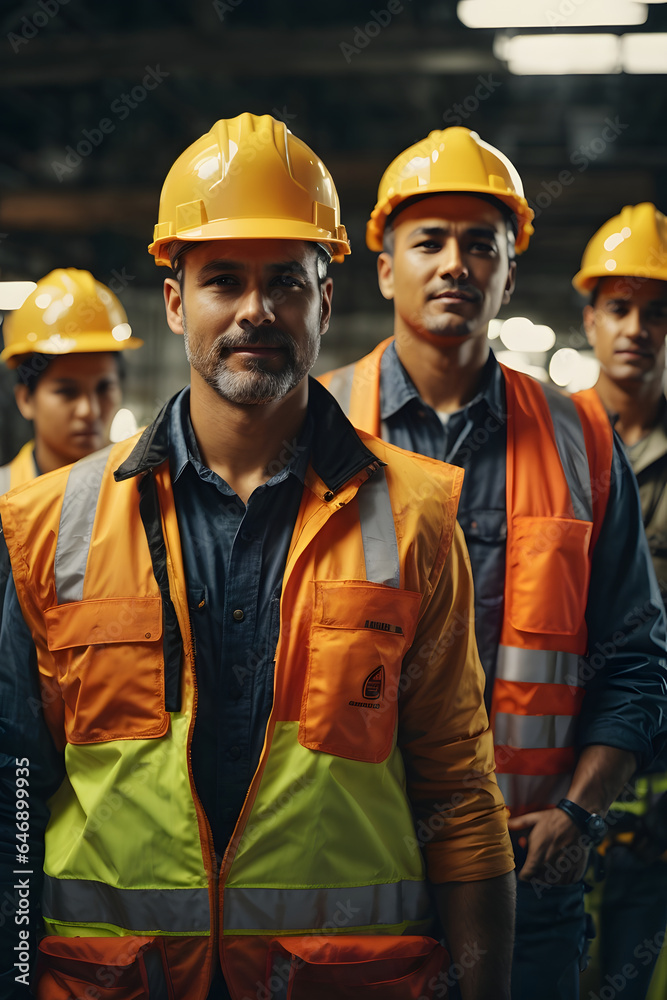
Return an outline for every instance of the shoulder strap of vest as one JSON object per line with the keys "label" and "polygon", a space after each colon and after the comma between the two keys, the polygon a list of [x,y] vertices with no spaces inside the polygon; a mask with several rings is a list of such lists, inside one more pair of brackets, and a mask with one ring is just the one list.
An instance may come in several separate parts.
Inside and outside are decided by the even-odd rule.
{"label": "shoulder strap of vest", "polygon": [[394,338],[389,338],[382,342],[370,353],[355,363],[321,376],[319,380],[333,395],[354,426],[376,436],[381,436],[380,401],[380,375],[382,355]]}
{"label": "shoulder strap of vest", "polygon": [[[507,393],[508,429],[508,494],[514,490],[514,501],[521,500],[520,492],[526,489],[533,493],[525,512],[536,514],[549,512],[540,510],[540,490],[531,490],[531,483],[548,482],[558,497],[559,467],[564,475],[569,494],[568,510],[562,510],[575,518],[594,522],[593,545],[599,533],[608,497],[611,465],[611,431],[608,420],[587,419],[587,407],[578,404],[576,397],[570,397],[527,376],[503,367]],[[516,437],[521,439],[521,448],[529,450],[530,462],[540,462],[542,476],[523,477],[520,485],[510,481],[515,467],[509,460]],[[511,508],[519,512],[516,501]]]}
{"label": "shoulder strap of vest", "polygon": [[613,454],[613,432],[610,420],[595,389],[591,388],[575,394],[571,397],[581,420],[591,470],[592,494],[594,517],[593,544],[595,544],[603,523],[609,496],[609,492]]}
{"label": "shoulder strap of vest", "polygon": [[10,465],[6,465],[1,467],[0,468],[0,495],[5,494],[10,488],[11,471]]}

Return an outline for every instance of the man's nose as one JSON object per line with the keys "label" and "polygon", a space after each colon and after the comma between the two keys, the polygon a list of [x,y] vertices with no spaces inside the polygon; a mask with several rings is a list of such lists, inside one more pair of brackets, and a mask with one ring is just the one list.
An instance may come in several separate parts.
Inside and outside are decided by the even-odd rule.
{"label": "man's nose", "polygon": [[462,277],[468,278],[469,272],[458,241],[455,237],[449,237],[445,242],[439,255],[440,259],[438,263],[438,272],[442,277],[449,276],[458,281]]}
{"label": "man's nose", "polygon": [[99,400],[96,393],[83,393],[77,398],[76,411],[78,416],[91,421],[98,419],[101,414],[101,409]]}
{"label": "man's nose", "polygon": [[273,309],[273,301],[267,291],[258,285],[247,288],[239,302],[235,318],[238,326],[242,328],[244,324],[250,324],[255,327],[263,325],[271,325],[275,320],[275,315]]}

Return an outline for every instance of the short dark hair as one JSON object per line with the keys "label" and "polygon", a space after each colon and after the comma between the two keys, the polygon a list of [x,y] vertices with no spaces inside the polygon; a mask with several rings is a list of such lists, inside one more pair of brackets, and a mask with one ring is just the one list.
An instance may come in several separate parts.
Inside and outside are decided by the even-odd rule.
{"label": "short dark hair", "polygon": [[[25,385],[30,396],[34,393],[39,381],[45,373],[52,362],[59,358],[68,355],[56,354],[33,353],[23,356],[21,361],[16,370],[16,384]],[[127,371],[126,362],[122,351],[109,351],[107,352],[84,352],[88,353],[107,353],[114,356],[117,366],[120,383],[124,383]]]}
{"label": "short dark hair", "polygon": [[394,250],[394,238],[393,223],[397,216],[404,210],[413,204],[441,194],[460,194],[474,197],[487,202],[500,211],[506,225],[508,240],[508,255],[510,260],[515,259],[515,243],[518,232],[518,218],[507,204],[494,196],[476,192],[467,192],[434,192],[426,194],[413,196],[404,200],[397,205],[387,218],[383,236],[383,251],[392,255]]}
{"label": "short dark hair", "polygon": [[[183,275],[182,260],[186,253],[194,247],[198,245],[198,241],[174,241],[166,247],[166,253],[170,260],[171,267],[174,278],[181,284]],[[326,280],[329,266],[332,255],[324,245],[315,242],[314,246],[317,258],[316,266],[318,281],[320,285]]]}

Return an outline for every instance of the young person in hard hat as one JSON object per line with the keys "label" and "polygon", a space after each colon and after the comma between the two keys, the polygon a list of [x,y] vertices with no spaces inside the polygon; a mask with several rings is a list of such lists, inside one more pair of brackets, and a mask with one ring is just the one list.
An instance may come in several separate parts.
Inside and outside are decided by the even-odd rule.
{"label": "young person in hard hat", "polygon": [[[638,481],[643,520],[663,602],[667,600],[667,405],[664,388],[667,327],[667,218],[649,202],[623,208],[622,212],[607,221],[589,241],[573,286],[590,300],[584,309],[585,332],[601,366],[595,389],[616,428]],[[605,849],[599,925],[600,987],[624,977],[623,996],[630,1000],[645,1000],[667,923],[667,759],[663,751],[650,772],[636,777],[633,795],[626,794],[613,805],[614,822]],[[629,978],[622,971],[630,965],[635,973]],[[654,996],[664,998],[664,989]]]}
{"label": "young person in hard hat", "polygon": [[132,336],[125,312],[117,297],[87,271],[69,268],[55,270],[41,279],[20,308],[8,314],[3,323],[4,347],[0,359],[17,372],[15,398],[22,416],[33,423],[34,436],[8,465],[0,467],[0,494],[38,476],[74,462],[108,444],[111,423],[121,403],[123,374],[121,351],[140,347],[143,341]]}
{"label": "young person in hard hat", "polygon": [[[506,157],[467,129],[455,127],[435,132],[397,157],[384,174],[367,231],[368,246],[378,252],[379,290],[394,303],[394,336],[362,360],[323,378],[355,425],[410,450],[462,466],[466,470],[458,516],[468,544],[475,586],[475,624],[495,740],[498,781],[509,809],[518,869],[516,938],[512,975],[513,998],[576,999],[586,932],[582,879],[587,853],[581,845],[602,839],[606,810],[637,766],[651,758],[665,703],[663,614],[630,471],[612,441],[612,430],[598,400],[569,398],[497,363],[486,339],[489,321],[510,301],[517,273],[515,255],[527,249],[532,217],[516,170]],[[638,605],[645,609],[639,624],[629,618]]]}
{"label": "young person in hard hat", "polygon": [[[42,927],[35,987],[42,998],[93,995],[101,983],[119,1000],[148,995],[184,1000],[284,996],[405,1000],[444,995],[465,968],[464,1000],[508,1000],[513,910],[513,863],[483,697],[483,676],[471,630],[471,576],[455,514],[462,472],[403,452],[352,428],[329,393],[307,378],[330,319],[333,286],[326,265],[350,252],[333,180],[317,155],[271,116],[244,115],[217,123],[178,158],[164,183],[151,254],[172,271],[163,284],[168,325],[185,340],[192,381],[141,435],[2,499],[0,513],[14,573],[5,598],[4,636],[33,632],[39,672],[0,648],[0,750],[30,778],[30,860],[35,919],[41,893],[42,922],[25,927],[22,962],[30,975],[35,928]],[[431,883],[454,964],[431,933]],[[16,934],[8,933],[3,954],[15,956]],[[4,872],[13,887],[14,848]],[[43,719],[25,707],[43,704]]]}

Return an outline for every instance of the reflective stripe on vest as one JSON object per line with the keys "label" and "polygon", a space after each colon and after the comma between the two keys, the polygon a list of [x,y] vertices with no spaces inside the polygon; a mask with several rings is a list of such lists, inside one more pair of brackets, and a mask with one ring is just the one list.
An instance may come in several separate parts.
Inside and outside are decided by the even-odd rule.
{"label": "reflective stripe on vest", "polygon": [[209,934],[209,898],[207,888],[181,889],[123,889],[93,880],[55,878],[45,875],[42,904],[45,919],[68,923],[102,923],[114,925],[141,934],[148,933]]}
{"label": "reflective stripe on vest", "polygon": [[354,375],[355,365],[351,364],[334,372],[327,386],[328,391],[333,395],[346,415],[350,413],[352,386]]}
{"label": "reflective stripe on vest", "polygon": [[573,515],[576,519],[590,521],[593,517],[591,478],[583,431],[575,406],[571,399],[553,390],[545,393],[546,398],[552,418],[556,444],[570,492]]}
{"label": "reflective stripe on vest", "polygon": [[398,547],[390,498],[384,468],[380,468],[358,490],[357,496],[360,518],[360,523],[366,566],[366,576],[369,581],[398,588],[400,581],[400,568]]}
{"label": "reflective stripe on vest", "polygon": [[11,470],[9,465],[4,466],[0,467],[0,496],[10,490]]}
{"label": "reflective stripe on vest", "polygon": [[543,809],[546,804],[556,805],[567,794],[571,781],[571,774],[529,775],[496,772],[497,783],[506,802],[512,802],[512,810],[517,814]]}
{"label": "reflective stripe on vest", "polygon": [[73,466],[69,474],[63,499],[54,565],[57,602],[61,604],[82,600],[85,573],[101,482],[112,445],[83,459]]}
{"label": "reflective stripe on vest", "polygon": [[421,921],[429,908],[428,893],[424,882],[403,880],[397,883],[387,883],[365,886],[316,887],[302,888],[227,888],[225,892],[224,933],[253,930],[299,930],[310,928],[348,929],[371,926],[377,922],[380,914],[383,924],[397,924],[405,920]]}

